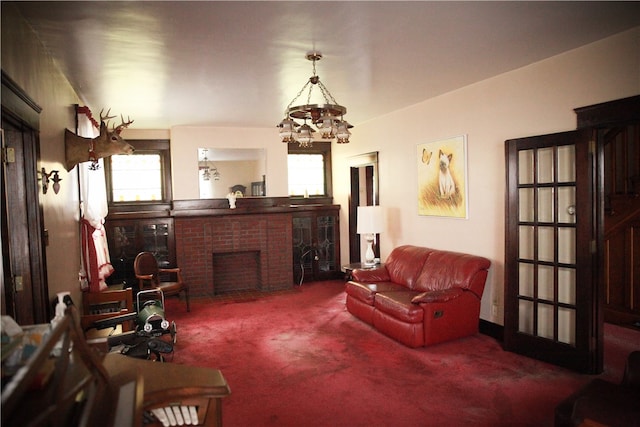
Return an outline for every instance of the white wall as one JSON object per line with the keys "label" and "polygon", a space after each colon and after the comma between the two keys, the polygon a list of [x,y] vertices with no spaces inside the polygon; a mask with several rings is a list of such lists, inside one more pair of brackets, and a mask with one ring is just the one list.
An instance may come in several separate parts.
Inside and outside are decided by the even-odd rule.
{"label": "white wall", "polygon": [[199,199],[198,176],[198,148],[266,148],[266,183],[267,197],[287,196],[288,192],[287,174],[287,144],[280,142],[276,128],[232,128],[212,127],[176,126],[171,129],[171,146],[173,189],[173,199],[178,200]]}
{"label": "white wall", "polygon": [[[482,303],[481,318],[503,324],[505,197],[505,166],[504,143],[507,139],[576,129],[575,108],[640,94],[640,27],[632,30],[526,67],[475,84],[359,125],[352,130],[351,144],[333,146],[334,202],[341,204],[341,248],[348,248],[348,212],[349,174],[348,157],[379,150],[380,203],[387,210],[387,228],[382,235],[381,256],[383,260],[394,247],[403,244],[414,244],[481,255],[493,261]],[[416,145],[463,134],[467,134],[469,213],[468,220],[421,216],[417,215],[417,180]],[[342,250],[342,263],[348,262],[348,250]],[[498,304],[498,313],[493,317],[491,307],[493,303]]]}
{"label": "white wall", "polygon": [[33,33],[9,5],[2,5],[2,68],[42,109],[40,116],[40,141],[41,161],[37,169],[44,167],[47,171],[58,170],[62,179],[59,194],[49,191],[44,195],[40,192],[39,196],[43,209],[44,225],[49,234],[49,245],[46,249],[47,271],[50,297],[54,297],[57,292],[70,291],[73,301],[81,302],[78,274],[80,268],[79,209],[77,167],[68,174],[64,166],[64,127],[74,130],[75,124],[75,109],[73,105],[81,102],[67,81],[36,39]]}
{"label": "white wall", "polygon": [[[170,140],[170,133],[169,129],[145,129],[131,128],[127,128],[122,131],[121,136],[126,140],[134,142],[130,143],[135,147],[135,140]],[[132,118],[134,121],[133,127],[135,125],[135,118]]]}

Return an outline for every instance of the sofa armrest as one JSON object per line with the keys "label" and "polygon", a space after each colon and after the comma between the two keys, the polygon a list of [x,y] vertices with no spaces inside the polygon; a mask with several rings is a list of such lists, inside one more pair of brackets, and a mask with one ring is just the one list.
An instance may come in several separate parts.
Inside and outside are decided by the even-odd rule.
{"label": "sofa armrest", "polygon": [[383,282],[390,281],[388,270],[383,266],[371,269],[354,269],[351,274],[354,281],[361,282]]}
{"label": "sofa armrest", "polygon": [[460,288],[449,288],[451,289],[428,291],[424,292],[417,295],[412,298],[411,302],[415,304],[424,303],[442,302],[446,302],[455,299],[464,293],[464,290]]}

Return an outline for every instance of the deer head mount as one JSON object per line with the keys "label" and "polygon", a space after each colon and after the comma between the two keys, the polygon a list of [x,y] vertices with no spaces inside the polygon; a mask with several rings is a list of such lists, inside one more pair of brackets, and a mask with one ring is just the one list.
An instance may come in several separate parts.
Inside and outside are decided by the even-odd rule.
{"label": "deer head mount", "polygon": [[129,119],[125,122],[121,114],[121,124],[108,130],[108,121],[116,116],[109,116],[110,110],[103,116],[100,112],[100,134],[94,138],[87,138],[79,136],[65,128],[65,152],[66,168],[69,172],[76,164],[91,161],[95,167],[99,158],[104,158],[116,154],[130,154],[136,150],[120,136],[121,131],[133,123],[133,121]]}

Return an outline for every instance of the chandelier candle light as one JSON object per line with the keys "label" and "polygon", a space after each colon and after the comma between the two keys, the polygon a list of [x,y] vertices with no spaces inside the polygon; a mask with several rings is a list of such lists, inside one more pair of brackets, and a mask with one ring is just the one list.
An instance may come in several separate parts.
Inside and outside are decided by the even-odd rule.
{"label": "chandelier candle light", "polygon": [[357,234],[364,235],[368,244],[365,256],[365,260],[364,264],[367,266],[371,266],[376,264],[374,251],[373,250],[373,244],[375,240],[375,235],[383,231],[384,224],[383,211],[381,206],[357,206]]}
{"label": "chandelier candle light", "polygon": [[203,152],[204,156],[203,160],[204,166],[199,168],[203,171],[203,177],[204,181],[210,181],[212,177],[216,181],[220,179],[220,174],[214,164],[211,168],[209,165],[208,160],[207,154],[208,156],[208,149],[204,149]]}
{"label": "chandelier candle light", "polygon": [[[279,133],[283,143],[298,143],[300,147],[311,147],[314,139],[314,133],[319,132],[322,140],[334,140],[338,143],[348,143],[351,133],[348,129],[354,127],[343,119],[347,108],[339,105],[316,73],[316,64],[322,57],[321,52],[309,52],[305,57],[313,63],[313,74],[286,108],[284,119],[277,125],[280,129]],[[311,97],[313,90],[317,85],[324,99],[325,104],[311,104]],[[308,87],[307,104],[292,106],[307,88]],[[316,126],[317,130],[308,124],[307,120]],[[305,121],[301,125],[293,119]]]}

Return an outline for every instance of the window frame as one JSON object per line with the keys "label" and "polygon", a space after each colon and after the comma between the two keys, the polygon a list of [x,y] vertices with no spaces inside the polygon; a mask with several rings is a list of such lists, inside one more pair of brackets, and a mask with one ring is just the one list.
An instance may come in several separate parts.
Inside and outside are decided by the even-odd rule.
{"label": "window frame", "polygon": [[170,140],[131,140],[127,141],[136,149],[134,154],[157,154],[160,156],[161,168],[161,178],[162,196],[160,200],[150,201],[125,201],[121,202],[113,200],[113,192],[111,162],[111,157],[104,158],[105,176],[107,191],[107,199],[109,208],[118,211],[147,210],[166,209],[169,207],[172,200]]}
{"label": "window frame", "polygon": [[[323,154],[324,172],[324,193],[326,194],[309,196],[309,198],[321,198],[332,197],[332,173],[331,150],[331,142],[321,141],[314,141],[312,147],[300,147],[295,143],[289,143],[288,148],[287,156],[290,154]],[[289,194],[289,197],[293,199],[303,199],[305,195],[293,195]]]}

